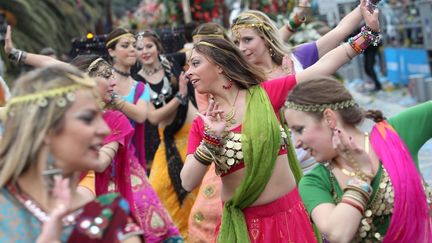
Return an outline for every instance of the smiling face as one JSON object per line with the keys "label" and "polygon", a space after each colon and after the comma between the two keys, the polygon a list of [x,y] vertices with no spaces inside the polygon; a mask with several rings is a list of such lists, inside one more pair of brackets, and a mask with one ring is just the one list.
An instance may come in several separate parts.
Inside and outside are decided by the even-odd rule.
{"label": "smiling face", "polygon": [[236,38],[234,42],[238,47],[244,56],[249,62],[253,64],[258,65],[265,61],[263,57],[271,57],[265,41],[254,29],[250,28],[241,28],[236,31]]}
{"label": "smiling face", "polygon": [[121,64],[121,65],[130,67],[134,65],[136,61],[136,51],[135,49],[136,39],[132,37],[121,37],[116,44],[114,49],[109,48],[111,49],[108,50],[110,55],[115,59],[115,62]]}
{"label": "smiling face", "polygon": [[[198,52],[194,49],[192,52],[191,57],[189,61],[189,68],[186,73],[186,75],[189,79],[191,83],[194,87],[199,93],[209,93],[216,88],[219,82],[218,80],[218,76],[221,71],[215,64],[209,61],[208,57]],[[219,84],[220,88],[223,84]]]}
{"label": "smiling face", "polygon": [[152,66],[157,60],[158,62],[158,57],[160,53],[155,42],[150,38],[148,37],[144,37],[140,40],[138,40],[136,44],[138,62],[139,60],[143,65]]}
{"label": "smiling face", "polygon": [[285,110],[285,116],[289,127],[292,131],[294,138],[296,148],[302,148],[308,152],[319,162],[323,162],[334,158],[337,154],[335,150],[332,145],[332,131],[329,127],[324,121],[324,118],[320,121],[309,113],[304,112],[290,109]]}
{"label": "smiling face", "polygon": [[63,169],[64,173],[70,173],[76,171],[86,171],[95,169],[99,164],[99,150],[103,144],[103,139],[110,131],[107,125],[103,120],[101,111],[94,96],[90,90],[79,90],[75,92],[76,96],[75,101],[66,112],[63,119],[63,124],[60,131],[51,131],[47,136],[46,140],[50,150],[56,161],[58,167]]}

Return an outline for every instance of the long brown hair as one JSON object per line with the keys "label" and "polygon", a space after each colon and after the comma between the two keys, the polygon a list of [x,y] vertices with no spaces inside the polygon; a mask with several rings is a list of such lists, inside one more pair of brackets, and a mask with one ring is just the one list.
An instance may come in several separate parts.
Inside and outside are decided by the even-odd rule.
{"label": "long brown hair", "polygon": [[[212,38],[207,38],[197,42],[194,46],[194,50],[204,55],[212,60],[215,64],[220,66],[227,78],[233,81],[241,88],[246,89],[258,84],[265,80],[265,74],[247,61],[237,47],[232,43],[224,39]],[[211,44],[209,46],[205,43]]]}

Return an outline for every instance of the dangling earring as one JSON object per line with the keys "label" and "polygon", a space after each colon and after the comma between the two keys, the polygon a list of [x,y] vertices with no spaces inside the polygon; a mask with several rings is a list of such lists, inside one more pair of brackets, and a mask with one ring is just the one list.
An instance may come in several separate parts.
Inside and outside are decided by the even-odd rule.
{"label": "dangling earring", "polygon": [[42,175],[46,184],[46,186],[50,194],[51,194],[52,190],[54,186],[54,179],[57,175],[61,175],[63,172],[63,170],[59,168],[55,168],[55,161],[52,155],[49,152],[46,163],[46,168],[42,173]]}
{"label": "dangling earring", "polygon": [[269,52],[271,57],[273,57],[275,54],[273,49],[271,48],[273,47],[269,47]]}
{"label": "dangling earring", "polygon": [[225,84],[221,87],[223,87],[223,89],[228,90],[233,86],[233,84],[232,80],[229,80],[227,84]]}

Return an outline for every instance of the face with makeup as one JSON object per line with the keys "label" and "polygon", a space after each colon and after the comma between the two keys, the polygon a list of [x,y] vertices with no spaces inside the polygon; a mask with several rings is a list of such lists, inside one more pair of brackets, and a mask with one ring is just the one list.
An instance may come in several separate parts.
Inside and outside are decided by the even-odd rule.
{"label": "face with makeup", "polygon": [[295,110],[291,109],[287,109],[285,112],[286,121],[293,134],[296,148],[301,148],[308,152],[312,156],[319,162],[323,162],[334,158],[337,154],[336,150],[332,147],[332,131],[328,124],[324,122],[324,119],[319,120],[315,117],[309,113]]}
{"label": "face with makeup", "polygon": [[63,169],[64,173],[70,173],[76,171],[86,171],[94,169],[99,165],[99,150],[103,144],[103,139],[109,134],[110,130],[102,117],[102,112],[94,96],[90,90],[79,90],[75,92],[76,98],[74,102],[65,113],[63,119],[61,129],[49,132],[46,138],[46,143],[55,159],[58,167]]}
{"label": "face with makeup", "polygon": [[123,66],[130,67],[134,65],[136,61],[136,39],[133,37],[123,37],[118,40],[118,41],[114,47],[115,48],[109,48],[108,51],[110,55],[115,61],[116,64],[119,64]]}
{"label": "face with makeup", "polygon": [[253,64],[258,65],[265,61],[263,57],[267,56],[270,57],[269,49],[267,47],[265,39],[258,34],[257,31],[252,28],[241,28],[236,30],[236,38],[234,42],[238,47],[244,56],[249,62]]}

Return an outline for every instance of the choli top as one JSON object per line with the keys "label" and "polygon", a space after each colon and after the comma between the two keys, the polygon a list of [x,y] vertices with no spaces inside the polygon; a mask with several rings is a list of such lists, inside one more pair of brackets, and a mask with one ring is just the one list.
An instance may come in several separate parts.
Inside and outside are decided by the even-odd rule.
{"label": "choli top", "polygon": [[[243,154],[241,148],[241,136],[242,124],[230,130],[222,141],[223,148],[221,150],[217,155],[220,161],[216,163],[216,175],[225,176],[245,167],[243,159]],[[296,82],[294,74],[289,76],[283,77],[264,82],[260,84],[265,90],[269,97],[271,103],[276,114],[277,114],[284,103],[289,91],[295,86]],[[205,129],[203,120],[198,116],[193,122],[190,132],[187,154],[193,154],[202,141]],[[279,155],[288,153],[287,152],[285,140],[288,137],[281,127],[281,147],[279,151]]]}

